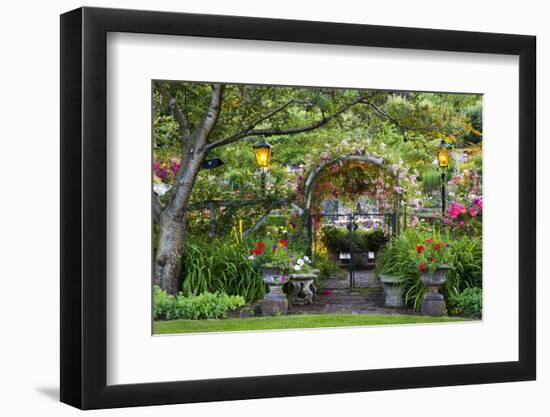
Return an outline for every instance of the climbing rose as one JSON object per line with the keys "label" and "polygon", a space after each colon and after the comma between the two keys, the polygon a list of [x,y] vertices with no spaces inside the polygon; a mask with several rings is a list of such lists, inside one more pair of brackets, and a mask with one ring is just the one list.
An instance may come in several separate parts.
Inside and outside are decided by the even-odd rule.
{"label": "climbing rose", "polygon": [[419,271],[422,272],[426,270],[427,268],[426,263],[421,263],[419,266]]}
{"label": "climbing rose", "polygon": [[424,246],[422,245],[418,245],[416,249],[418,254],[421,254],[424,250]]}

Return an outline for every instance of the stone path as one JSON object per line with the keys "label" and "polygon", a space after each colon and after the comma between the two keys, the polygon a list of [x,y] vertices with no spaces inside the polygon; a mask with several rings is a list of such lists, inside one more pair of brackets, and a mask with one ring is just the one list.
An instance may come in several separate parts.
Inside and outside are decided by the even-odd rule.
{"label": "stone path", "polygon": [[313,304],[297,306],[290,306],[289,310],[289,314],[399,314],[414,314],[411,310],[384,307],[384,295],[380,283],[376,278],[372,270],[356,271],[355,288],[350,289],[349,282],[349,276],[345,274],[345,279],[337,278],[333,278],[325,280],[323,288],[319,289],[315,295]]}
{"label": "stone path", "polygon": [[[355,280],[354,288],[381,288],[381,284],[374,274],[374,270],[359,270],[354,272]],[[345,270],[343,273],[336,277],[325,280],[324,284],[324,288],[331,289],[345,289],[350,287],[349,271]]]}

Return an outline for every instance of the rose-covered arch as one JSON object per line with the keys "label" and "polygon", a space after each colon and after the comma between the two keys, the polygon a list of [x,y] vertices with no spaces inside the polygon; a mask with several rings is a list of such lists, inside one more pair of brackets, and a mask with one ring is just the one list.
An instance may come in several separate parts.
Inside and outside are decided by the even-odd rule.
{"label": "rose-covered arch", "polygon": [[[355,155],[345,155],[324,161],[310,171],[306,177],[304,184],[304,210],[303,214],[306,227],[306,234],[309,244],[309,248],[311,248],[312,238],[312,211],[314,204],[315,191],[319,180],[324,172],[328,169],[337,165],[356,163],[360,165],[370,165],[376,167],[388,176],[392,178],[393,182],[391,191],[393,196],[390,202],[392,208],[391,209],[394,214],[394,221],[398,220],[398,212],[400,204],[400,196],[399,177],[391,165],[384,163],[384,159],[371,155]],[[395,234],[397,226],[395,223],[393,229]]]}

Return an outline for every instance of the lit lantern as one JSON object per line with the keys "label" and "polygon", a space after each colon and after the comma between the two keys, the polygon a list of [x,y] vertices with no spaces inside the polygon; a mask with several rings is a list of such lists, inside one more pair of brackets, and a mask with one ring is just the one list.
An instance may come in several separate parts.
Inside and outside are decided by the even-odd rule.
{"label": "lit lantern", "polygon": [[254,153],[257,164],[260,168],[267,168],[270,162],[272,153],[272,146],[263,140],[263,141],[254,145],[253,146]]}
{"label": "lit lantern", "polygon": [[440,168],[447,168],[449,163],[449,153],[448,148],[449,146],[442,140],[438,147],[437,156],[438,160],[438,164]]}

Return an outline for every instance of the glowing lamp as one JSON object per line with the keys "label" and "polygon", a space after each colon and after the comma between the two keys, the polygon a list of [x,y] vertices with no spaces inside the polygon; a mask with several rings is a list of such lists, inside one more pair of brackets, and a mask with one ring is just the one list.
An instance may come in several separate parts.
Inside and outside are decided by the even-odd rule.
{"label": "glowing lamp", "polygon": [[257,165],[261,168],[267,168],[270,162],[272,153],[272,146],[264,141],[261,142],[254,145],[253,144],[253,148]]}
{"label": "glowing lamp", "polygon": [[448,145],[442,140],[440,144],[439,145],[437,153],[438,164],[440,168],[444,168],[448,167],[449,161],[449,156]]}

